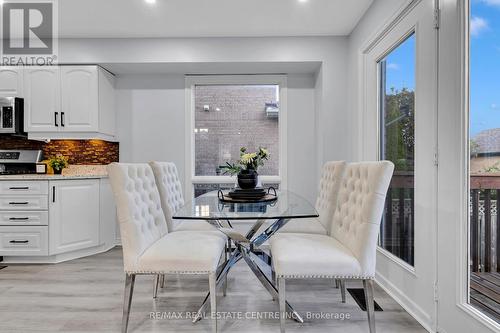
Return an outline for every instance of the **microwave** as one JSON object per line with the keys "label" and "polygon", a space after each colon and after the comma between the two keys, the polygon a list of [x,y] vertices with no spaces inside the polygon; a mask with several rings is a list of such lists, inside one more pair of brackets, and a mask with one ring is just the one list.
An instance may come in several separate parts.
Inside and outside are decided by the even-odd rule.
{"label": "microwave", "polygon": [[10,134],[22,136],[26,136],[27,134],[24,130],[24,102],[22,98],[10,97],[0,97],[0,134]]}

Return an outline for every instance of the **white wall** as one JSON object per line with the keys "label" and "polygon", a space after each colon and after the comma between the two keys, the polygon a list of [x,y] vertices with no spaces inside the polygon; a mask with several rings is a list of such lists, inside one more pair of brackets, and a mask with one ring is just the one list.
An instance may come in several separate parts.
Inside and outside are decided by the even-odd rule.
{"label": "white wall", "polygon": [[[60,39],[59,44],[59,62],[63,64],[86,64],[90,63],[154,64],[167,63],[171,64],[210,63],[218,64],[286,62],[321,62],[321,92],[315,95],[320,98],[318,112],[319,117],[317,130],[322,141],[311,149],[317,149],[319,162],[341,159],[351,159],[352,151],[349,128],[351,119],[347,111],[347,37],[277,37],[275,38],[188,38],[166,39]],[[283,72],[273,72],[269,66],[269,74],[278,74]],[[234,64],[231,69],[234,73]]]}
{"label": "white wall", "polygon": [[[289,81],[296,93],[289,93],[289,97],[293,102],[288,105],[289,109],[300,108],[302,113],[291,116],[288,147],[290,156],[297,154],[296,148],[301,146],[303,161],[311,155],[315,159],[303,169],[299,169],[299,165],[289,162],[289,179],[296,178],[297,185],[289,181],[290,189],[296,189],[312,198],[318,181],[318,171],[323,162],[330,160],[351,160],[353,156],[351,118],[347,109],[347,37],[277,37],[273,38],[204,38],[148,39],[60,39],[59,44],[59,63],[64,64],[164,64],[203,64],[208,67],[212,63],[216,69],[224,68],[224,64],[230,64],[233,74],[237,63],[254,64],[265,63],[269,74],[281,74],[280,65],[275,72],[268,63],[316,62],[321,64],[321,68],[314,78],[297,78],[297,82]],[[119,137],[124,160],[146,160],[154,157],[155,142],[179,140],[179,129],[183,123],[182,117],[183,105],[179,96],[183,94],[182,76],[132,77],[119,78],[118,107]],[[164,147],[164,152],[181,166],[182,160],[181,152],[171,147]],[[175,114],[166,125],[146,117],[152,117],[167,111]],[[313,180],[299,176],[305,173],[315,175]],[[138,85],[137,89],[126,92],[128,85]],[[302,89],[305,83],[313,89]],[[315,137],[314,141],[307,137],[312,133]],[[307,98],[315,101],[306,103]],[[313,128],[313,132],[309,132],[309,126]]]}
{"label": "white wall", "polygon": [[[184,181],[185,163],[185,115],[184,75],[122,75],[117,78],[116,93],[119,116],[117,122],[118,138],[120,142],[120,160],[124,162],[145,162],[151,160],[173,161],[178,166],[181,178]],[[313,203],[315,198],[317,177],[315,164],[316,158],[316,138],[315,81],[313,75],[301,74],[293,74],[288,76],[288,140],[288,186],[290,190],[300,193]]]}

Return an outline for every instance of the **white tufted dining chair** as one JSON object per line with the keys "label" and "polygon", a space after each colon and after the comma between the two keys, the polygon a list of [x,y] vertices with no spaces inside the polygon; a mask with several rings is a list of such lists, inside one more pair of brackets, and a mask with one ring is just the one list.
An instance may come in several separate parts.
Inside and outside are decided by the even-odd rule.
{"label": "white tufted dining chair", "polygon": [[315,205],[315,207],[319,215],[319,218],[301,219],[291,220],[277,232],[279,233],[295,233],[318,234],[328,235],[330,229],[330,225],[337,202],[338,193],[346,165],[346,161],[331,161],[325,163],[322,168],[318,194]]}
{"label": "white tufted dining chair", "polygon": [[173,220],[172,217],[174,213],[184,205],[184,201],[181,182],[180,182],[177,169],[174,163],[170,162],[165,162],[151,161],[149,164],[153,171],[160,196],[161,203],[169,230],[170,232],[181,231],[217,231],[215,227],[204,221],[195,220],[191,221]]}
{"label": "white tufted dining chair", "polygon": [[388,161],[366,162],[348,164],[346,170],[339,193],[337,206],[334,213],[329,235],[286,233],[275,235],[270,241],[274,267],[278,280],[281,332],[285,332],[285,280],[290,279],[329,278],[347,280],[362,280],[365,292],[370,333],[375,333],[374,303],[373,296],[373,281],[375,274],[377,240],[387,191],[393,173],[394,165]]}
{"label": "white tufted dining chair", "polygon": [[[316,198],[315,208],[319,214],[319,218],[298,219],[289,221],[286,225],[279,230],[278,233],[294,233],[319,234],[328,235],[331,228],[330,226],[337,202],[338,194],[345,170],[346,166],[346,161],[329,161],[324,164],[322,168],[317,199]],[[335,282],[337,287],[341,289],[341,299],[344,304],[346,300],[346,292],[345,281],[336,278]],[[275,274],[273,270],[273,279],[275,279]]]}
{"label": "white tufted dining chair", "polygon": [[[164,213],[169,232],[187,231],[208,232],[215,232],[221,237],[227,239],[227,237],[210,224],[204,221],[195,220],[189,221],[175,220],[172,218],[173,214],[185,204],[182,190],[182,186],[179,178],[177,169],[175,164],[171,162],[164,162],[152,161],[148,163],[152,168],[156,183],[159,192],[162,209]],[[156,298],[159,284],[163,289],[165,281],[165,276],[157,276],[155,281],[154,296]],[[223,291],[224,297],[226,294],[226,280],[224,280]],[[225,256],[227,260],[227,253],[228,249],[226,248]]]}
{"label": "white tufted dining chair", "polygon": [[151,167],[147,164],[135,164],[111,163],[107,168],[116,203],[122,243],[125,277],[125,286],[122,328],[122,333],[127,331],[130,310],[135,279],[137,275],[179,274],[198,274],[207,275],[209,280],[210,297],[213,325],[213,331],[217,332],[216,309],[216,280],[215,273],[225,245],[225,238],[213,233],[199,232],[169,232],[161,206],[160,199]]}

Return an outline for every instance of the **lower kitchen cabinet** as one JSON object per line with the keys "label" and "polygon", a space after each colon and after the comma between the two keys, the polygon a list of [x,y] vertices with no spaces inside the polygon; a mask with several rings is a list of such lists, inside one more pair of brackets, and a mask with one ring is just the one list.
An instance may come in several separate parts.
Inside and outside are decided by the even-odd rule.
{"label": "lower kitchen cabinet", "polygon": [[99,245],[100,222],[100,188],[98,179],[86,179],[76,180],[55,180],[49,182],[49,255],[53,255],[87,248]]}
{"label": "lower kitchen cabinet", "polygon": [[6,256],[48,256],[48,236],[47,234],[48,226],[25,226],[21,228],[13,226],[2,226],[0,229],[0,253]]}

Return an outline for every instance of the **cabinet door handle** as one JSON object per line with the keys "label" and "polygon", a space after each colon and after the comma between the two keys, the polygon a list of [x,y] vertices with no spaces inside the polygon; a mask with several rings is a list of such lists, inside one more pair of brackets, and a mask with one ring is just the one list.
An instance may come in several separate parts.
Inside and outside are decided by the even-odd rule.
{"label": "cabinet door handle", "polygon": [[64,127],[65,125],[64,116],[64,112],[61,112],[61,126]]}
{"label": "cabinet door handle", "polygon": [[58,122],[58,118],[59,112],[55,112],[54,117],[54,123],[57,128],[59,126]]}
{"label": "cabinet door handle", "polygon": [[53,200],[51,201],[55,202],[55,186],[53,186],[52,189],[52,194]]}
{"label": "cabinet door handle", "polygon": [[25,244],[30,242],[27,240],[12,240],[10,241],[9,242],[9,243],[16,244]]}
{"label": "cabinet door handle", "polygon": [[27,190],[30,188],[27,186],[25,187],[9,187],[10,190]]}
{"label": "cabinet door handle", "polygon": [[29,204],[29,202],[9,202],[10,205],[25,205]]}
{"label": "cabinet door handle", "polygon": [[10,217],[9,220],[15,221],[24,220],[29,220],[29,217]]}

